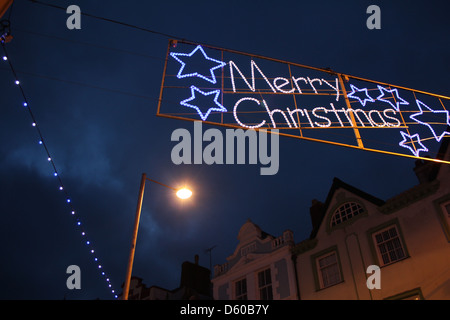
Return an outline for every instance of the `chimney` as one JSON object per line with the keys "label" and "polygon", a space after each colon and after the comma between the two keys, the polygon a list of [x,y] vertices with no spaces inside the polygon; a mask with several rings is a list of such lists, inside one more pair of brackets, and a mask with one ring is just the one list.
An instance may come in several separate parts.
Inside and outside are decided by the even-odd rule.
{"label": "chimney", "polygon": [[210,296],[210,288],[211,284],[210,279],[210,270],[206,268],[199,265],[199,257],[196,253],[194,263],[188,261],[182,262],[182,267],[180,283],[180,288],[187,288],[201,295]]}
{"label": "chimney", "polygon": [[418,159],[415,163],[414,171],[418,179],[420,184],[426,183],[432,181],[435,177],[434,178],[435,170],[436,166],[434,162]]}
{"label": "chimney", "polygon": [[317,228],[320,224],[323,217],[324,204],[318,200],[316,199],[312,199],[312,204],[310,208],[310,214],[313,230]]}

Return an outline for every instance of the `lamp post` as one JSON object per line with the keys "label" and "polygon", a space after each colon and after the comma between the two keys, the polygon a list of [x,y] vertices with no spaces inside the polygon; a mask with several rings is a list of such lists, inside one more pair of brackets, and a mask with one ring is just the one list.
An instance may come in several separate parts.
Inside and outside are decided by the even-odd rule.
{"label": "lamp post", "polygon": [[141,212],[146,179],[153,182],[168,188],[176,192],[177,196],[182,199],[186,199],[190,197],[192,193],[189,189],[185,188],[177,189],[159,182],[148,178],[144,172],[141,178],[138,201],[137,205],[133,232],[128,264],[127,269],[126,277],[123,292],[123,300],[128,300],[129,289],[130,285],[133,264],[136,244],[138,230]]}

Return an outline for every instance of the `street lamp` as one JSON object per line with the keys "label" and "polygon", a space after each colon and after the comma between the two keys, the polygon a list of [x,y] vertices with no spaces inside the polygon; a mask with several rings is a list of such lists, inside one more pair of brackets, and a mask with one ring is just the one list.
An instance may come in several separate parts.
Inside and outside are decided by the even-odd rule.
{"label": "street lamp", "polygon": [[129,289],[130,285],[131,277],[135,251],[138,230],[142,205],[145,186],[146,179],[153,182],[173,190],[180,199],[186,199],[192,196],[192,191],[184,187],[179,189],[172,187],[151,179],[147,178],[146,173],[142,173],[138,202],[137,206],[131,245],[126,277],[123,292],[123,300],[128,300]]}

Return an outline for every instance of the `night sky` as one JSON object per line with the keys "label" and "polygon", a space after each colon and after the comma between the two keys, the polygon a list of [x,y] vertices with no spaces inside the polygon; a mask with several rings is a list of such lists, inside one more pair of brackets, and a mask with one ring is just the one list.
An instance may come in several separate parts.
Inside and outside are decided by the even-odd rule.
{"label": "night sky", "polygon": [[[194,129],[192,122],[157,117],[156,112],[168,40],[166,35],[321,68],[331,68],[335,71],[443,95],[449,96],[450,51],[448,14],[450,5],[444,1],[224,1],[44,1],[65,8],[75,3],[83,12],[80,31],[66,28],[68,15],[64,10],[25,0],[17,0],[3,18],[10,18],[13,40],[6,44],[8,54],[65,189],[60,192],[59,183],[28,112],[22,105],[23,97],[7,62],[0,60],[0,211],[2,218],[0,226],[0,299],[110,299],[114,298],[71,214],[74,208],[116,293],[120,293],[125,276],[141,174],[174,187],[189,185],[195,193],[190,200],[181,203],[168,189],[148,181],[146,186],[133,271],[146,284],[175,290],[179,284],[182,261],[192,261],[198,253],[201,265],[210,268],[210,256],[204,251],[212,246],[212,264],[222,264],[234,252],[240,227],[249,218],[268,233],[278,237],[286,229],[293,230],[296,243],[306,239],[311,231],[309,208],[313,199],[325,200],[334,176],[385,201],[417,183],[413,170],[415,160],[284,137],[280,137],[279,172],[275,175],[260,176],[260,165],[174,165],[171,159],[171,133],[178,128]],[[381,30],[368,30],[366,8],[373,3],[381,8]],[[81,270],[81,290],[69,290],[66,286],[68,265],[78,265]],[[137,28],[101,20],[92,16],[123,22]],[[66,203],[66,191],[72,203]]]}

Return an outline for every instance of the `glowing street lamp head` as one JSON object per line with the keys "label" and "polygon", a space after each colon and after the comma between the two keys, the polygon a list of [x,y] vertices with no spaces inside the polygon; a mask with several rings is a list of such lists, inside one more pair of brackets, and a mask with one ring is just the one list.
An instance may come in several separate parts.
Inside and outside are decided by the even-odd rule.
{"label": "glowing street lamp head", "polygon": [[186,188],[180,188],[176,193],[177,197],[179,197],[181,199],[187,199],[191,197],[192,195],[192,191]]}

